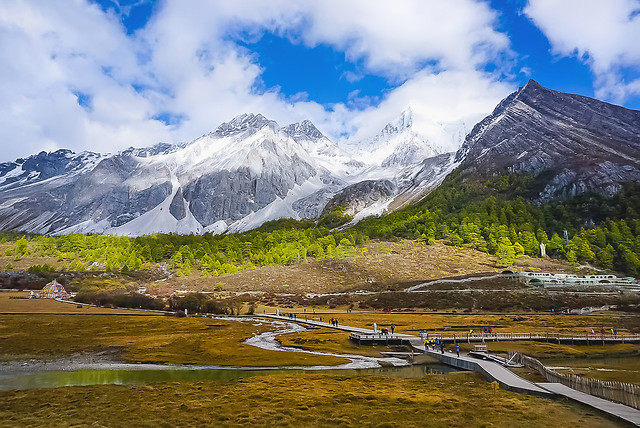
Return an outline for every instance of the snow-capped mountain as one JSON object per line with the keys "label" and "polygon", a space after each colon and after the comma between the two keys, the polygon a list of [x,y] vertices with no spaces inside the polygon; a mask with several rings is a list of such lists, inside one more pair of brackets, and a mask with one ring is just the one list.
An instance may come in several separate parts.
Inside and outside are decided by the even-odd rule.
{"label": "snow-capped mountain", "polygon": [[349,181],[349,185],[340,191],[326,206],[325,212],[335,206],[346,206],[348,214],[353,215],[356,222],[367,216],[379,215],[422,197],[430,191],[436,188],[457,165],[453,155],[464,139],[467,127],[463,120],[445,124],[431,121],[427,118],[418,116],[411,107],[407,107],[396,119],[390,122],[375,136],[355,143],[345,143],[344,149],[356,159],[366,160],[367,167]]}
{"label": "snow-capped mountain", "polygon": [[93,232],[132,235],[160,232],[198,233],[252,228],[274,218],[286,217],[317,216],[332,194],[345,185],[345,180],[364,167],[345,154],[308,121],[283,127],[261,115],[246,114],[220,125],[214,132],[182,145],[159,144],[147,149],[129,149],[112,156],[87,153],[77,155],[67,151],[45,153],[0,165],[0,230],[24,230],[41,233]]}
{"label": "snow-capped mountain", "polygon": [[49,234],[74,232],[137,235],[159,232],[190,233],[245,231],[277,218],[314,218],[343,205],[354,220],[391,211],[420,198],[437,187],[451,171],[459,167],[461,176],[485,180],[490,176],[508,173],[547,173],[545,187],[532,199],[542,201],[595,189],[609,195],[615,193],[625,181],[640,180],[640,113],[593,99],[551,91],[532,81],[502,101],[490,115],[474,126],[456,153],[466,131],[464,122],[443,124],[419,118],[408,108],[373,138],[339,147],[307,120],[283,127],[259,114],[244,114],[220,125],[216,130],[189,143],[174,145],[161,143],[147,148],[131,148],[113,155],[60,150],[0,164],[0,230],[19,230]]}
{"label": "snow-capped mountain", "polygon": [[377,135],[361,141],[346,143],[345,150],[357,158],[366,158],[371,166],[393,167],[400,169],[420,163],[425,159],[457,150],[463,142],[465,136],[469,130],[463,120],[450,123],[435,122],[426,117],[418,117],[411,107],[407,107],[396,119],[388,123]]}

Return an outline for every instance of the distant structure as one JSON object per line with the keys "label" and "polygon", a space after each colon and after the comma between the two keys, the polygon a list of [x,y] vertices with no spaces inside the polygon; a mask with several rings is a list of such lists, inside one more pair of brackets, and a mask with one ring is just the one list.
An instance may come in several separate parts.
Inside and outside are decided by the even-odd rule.
{"label": "distant structure", "polygon": [[506,276],[511,276],[520,277],[528,279],[530,284],[547,287],[560,286],[593,286],[597,285],[602,286],[629,286],[638,285],[636,279],[632,277],[621,278],[611,274],[597,275],[587,275],[580,277],[574,274],[560,274],[544,272],[522,272],[504,271],[502,274]]}
{"label": "distant structure", "polygon": [[59,298],[68,298],[69,294],[66,291],[62,285],[55,280],[54,280],[49,283],[45,285],[41,292],[39,293],[39,297],[42,298],[58,299]]}

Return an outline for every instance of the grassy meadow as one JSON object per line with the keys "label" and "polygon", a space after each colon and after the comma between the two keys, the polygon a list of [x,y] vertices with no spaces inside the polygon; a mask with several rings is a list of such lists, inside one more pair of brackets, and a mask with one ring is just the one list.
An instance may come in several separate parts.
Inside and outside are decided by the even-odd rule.
{"label": "grassy meadow", "polygon": [[153,384],[138,387],[108,386],[69,387],[53,389],[0,392],[0,426],[137,426],[162,427],[185,426],[264,426],[297,427],[301,426],[442,427],[473,427],[556,426],[613,427],[619,425],[594,411],[563,400],[555,401],[501,390],[493,391],[490,384],[473,373],[461,372],[447,375],[428,375],[421,379],[392,378],[381,376],[359,376],[353,377],[317,374],[276,375],[253,377],[230,382],[180,382]]}
{"label": "grassy meadow", "polygon": [[146,362],[161,362],[181,364],[265,366],[296,365],[336,365],[347,361],[341,358],[317,356],[301,353],[290,353],[264,350],[241,343],[248,337],[272,329],[269,325],[251,322],[240,322],[203,318],[182,318],[159,316],[58,315],[1,315],[0,320],[0,357],[3,361],[33,359],[43,360],[69,356],[77,353],[92,352],[116,348],[121,350],[121,356],[125,361]]}

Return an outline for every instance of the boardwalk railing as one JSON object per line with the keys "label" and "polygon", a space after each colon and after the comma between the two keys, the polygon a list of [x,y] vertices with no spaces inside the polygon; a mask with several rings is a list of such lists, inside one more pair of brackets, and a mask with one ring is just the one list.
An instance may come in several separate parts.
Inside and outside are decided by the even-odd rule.
{"label": "boardwalk railing", "polygon": [[556,371],[545,366],[538,360],[520,353],[510,353],[509,357],[526,367],[535,370],[547,379],[548,382],[559,383],[579,391],[612,401],[621,403],[640,410],[640,385],[622,382],[610,381],[604,381],[571,374],[564,374]]}
{"label": "boardwalk railing", "polygon": [[546,341],[560,343],[566,343],[575,342],[588,344],[609,343],[640,343],[640,334],[611,334],[561,333],[542,332],[536,333],[520,333],[522,332],[508,333],[503,332],[495,333],[485,333],[481,332],[465,333],[431,332],[427,334],[421,332],[420,337],[423,339],[440,339],[445,341],[466,342],[504,341],[527,340]]}

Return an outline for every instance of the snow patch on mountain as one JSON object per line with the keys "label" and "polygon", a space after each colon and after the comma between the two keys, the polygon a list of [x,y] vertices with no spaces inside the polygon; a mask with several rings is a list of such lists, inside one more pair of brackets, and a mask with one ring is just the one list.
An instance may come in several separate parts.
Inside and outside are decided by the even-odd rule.
{"label": "snow patch on mountain", "polygon": [[423,117],[418,118],[411,107],[407,107],[400,116],[386,125],[380,133],[368,139],[356,142],[346,142],[344,146],[345,151],[354,157],[366,161],[368,165],[375,166],[389,167],[397,169],[417,164],[427,158],[458,149],[467,133],[467,127],[464,119],[449,123],[436,122]]}
{"label": "snow patch on mountain", "polygon": [[[0,228],[18,229],[42,233],[106,233],[131,236],[155,233],[217,233],[245,231],[259,226],[267,221],[288,217],[297,219],[318,217],[327,203],[344,188],[368,180],[388,180],[399,194],[417,186],[406,177],[412,177],[420,171],[423,160],[441,152],[438,146],[415,131],[414,113],[409,108],[395,121],[385,126],[379,135],[362,143],[357,150],[347,151],[330,140],[308,120],[282,127],[260,114],[244,114],[222,124],[214,131],[190,142],[173,145],[162,143],[146,148],[130,148],[114,155],[90,153],[77,154],[65,150],[37,155],[11,163],[0,164]],[[383,201],[359,197],[357,192],[366,192],[366,187],[354,186],[355,200],[368,201],[355,207],[357,219],[380,213],[388,207],[395,195],[386,195]]]}

